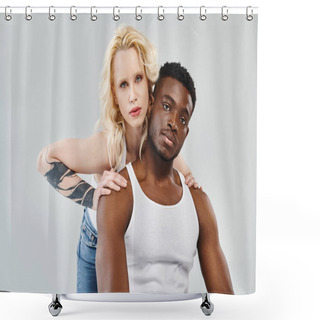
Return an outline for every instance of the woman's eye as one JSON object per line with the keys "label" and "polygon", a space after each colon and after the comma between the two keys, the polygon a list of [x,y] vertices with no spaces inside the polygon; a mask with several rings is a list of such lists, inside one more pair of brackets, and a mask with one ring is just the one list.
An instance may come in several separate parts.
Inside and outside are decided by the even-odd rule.
{"label": "woman's eye", "polygon": [[140,82],[142,79],[142,75],[141,77],[140,75],[136,77],[136,82]]}
{"label": "woman's eye", "polygon": [[184,118],[180,118],[180,122],[181,121],[183,125],[186,125],[186,120]]}
{"label": "woman's eye", "polygon": [[121,88],[123,88],[127,86],[127,82],[122,82],[120,85]]}
{"label": "woman's eye", "polygon": [[171,110],[170,109],[170,108],[167,104],[163,104],[163,108],[167,111]]}

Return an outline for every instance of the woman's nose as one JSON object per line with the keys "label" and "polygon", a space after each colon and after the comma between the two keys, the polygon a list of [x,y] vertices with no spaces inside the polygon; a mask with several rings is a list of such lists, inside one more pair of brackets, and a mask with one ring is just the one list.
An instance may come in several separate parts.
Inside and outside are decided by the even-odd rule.
{"label": "woman's nose", "polygon": [[137,96],[136,91],[133,86],[131,86],[130,97],[130,103],[135,103],[137,100]]}

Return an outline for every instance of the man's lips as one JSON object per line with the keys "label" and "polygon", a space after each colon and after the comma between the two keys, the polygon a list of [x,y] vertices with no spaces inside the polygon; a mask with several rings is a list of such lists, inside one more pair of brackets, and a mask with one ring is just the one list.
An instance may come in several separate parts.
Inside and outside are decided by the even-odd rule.
{"label": "man's lips", "polygon": [[134,117],[138,116],[140,114],[141,110],[141,108],[139,107],[135,107],[130,110],[130,115]]}
{"label": "man's lips", "polygon": [[175,145],[175,137],[168,131],[164,131],[166,132],[162,132],[163,137],[164,135],[164,140],[167,145],[171,147],[171,146]]}

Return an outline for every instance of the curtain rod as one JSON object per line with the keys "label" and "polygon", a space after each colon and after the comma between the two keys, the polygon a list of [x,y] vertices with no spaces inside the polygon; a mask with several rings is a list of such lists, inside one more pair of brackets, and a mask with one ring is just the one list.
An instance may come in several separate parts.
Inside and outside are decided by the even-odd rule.
{"label": "curtain rod", "polygon": [[183,6],[172,7],[166,6],[151,7],[143,6],[135,6],[137,7],[129,6],[71,6],[25,6],[26,7],[18,6],[0,6],[0,13],[6,13],[25,14],[27,11],[33,13],[48,13],[50,8],[50,12],[61,13],[70,13],[71,8],[76,13],[91,13],[93,9],[95,13],[107,14],[105,13],[113,13],[115,9],[120,13],[125,14],[129,14],[138,12],[145,14],[157,14],[160,10],[166,14],[177,14],[178,9],[185,14],[195,14],[201,12],[205,12],[207,14],[213,14],[220,13],[227,10],[229,14],[241,14],[246,13],[247,10],[250,10],[250,13],[255,14],[257,13],[258,7],[249,6],[247,7],[241,6],[243,7],[229,6],[231,7],[223,6],[218,7],[204,6],[193,7]]}

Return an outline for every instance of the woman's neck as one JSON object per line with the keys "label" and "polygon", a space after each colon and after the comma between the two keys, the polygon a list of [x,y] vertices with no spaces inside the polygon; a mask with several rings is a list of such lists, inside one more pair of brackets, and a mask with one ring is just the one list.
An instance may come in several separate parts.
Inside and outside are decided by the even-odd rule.
{"label": "woman's neck", "polygon": [[133,161],[137,159],[139,155],[139,150],[141,141],[142,131],[142,127],[136,128],[130,127],[132,126],[127,125],[126,128],[126,132],[125,137],[126,141],[126,145],[127,159],[129,159],[129,162]]}

